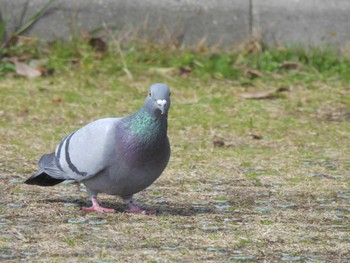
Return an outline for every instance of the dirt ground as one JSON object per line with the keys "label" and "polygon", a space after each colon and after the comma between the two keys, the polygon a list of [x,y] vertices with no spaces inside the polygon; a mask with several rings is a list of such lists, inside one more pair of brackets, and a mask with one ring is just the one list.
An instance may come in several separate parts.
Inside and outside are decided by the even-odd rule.
{"label": "dirt ground", "polygon": [[[61,184],[54,187],[27,186],[22,182],[35,171],[41,154],[52,151],[60,138],[87,122],[100,117],[125,115],[133,112],[142,104],[145,89],[154,79],[136,79],[132,85],[126,80],[118,85],[121,89],[85,89],[70,75],[57,80],[43,79],[32,81],[21,79],[10,79],[0,83],[1,96],[0,183],[1,194],[0,207],[0,261],[19,262],[257,262],[350,262],[350,252],[349,123],[350,90],[341,83],[302,85],[290,84],[283,96],[258,100],[243,99],[239,95],[241,88],[237,83],[217,80],[211,83],[190,79],[179,81],[168,79],[173,90],[173,102],[169,118],[169,135],[172,147],[172,158],[164,174],[150,187],[134,196],[141,207],[158,210],[156,216],[126,215],[122,201],[111,196],[101,195],[102,203],[118,210],[115,214],[91,214],[82,212],[81,207],[89,203],[84,187],[74,184]],[[64,81],[66,77],[70,82],[69,89]],[[261,83],[263,89],[272,83]]]}

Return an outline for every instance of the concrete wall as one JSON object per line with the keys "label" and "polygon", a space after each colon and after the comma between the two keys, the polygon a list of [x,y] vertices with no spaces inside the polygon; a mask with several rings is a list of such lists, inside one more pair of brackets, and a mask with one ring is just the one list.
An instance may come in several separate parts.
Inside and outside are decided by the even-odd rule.
{"label": "concrete wall", "polygon": [[346,0],[338,0],[334,1],[324,0],[254,0],[253,18],[254,32],[260,35],[263,41],[271,45],[289,45],[316,46],[330,46],[343,47],[349,43],[350,39],[350,1]]}
{"label": "concrete wall", "polygon": [[[49,40],[56,39],[67,39],[81,30],[92,31],[98,28],[104,27],[120,38],[130,38],[138,35],[152,41],[170,41],[188,45],[196,44],[205,39],[208,45],[214,45],[229,46],[238,44],[252,36],[259,38],[269,45],[279,45],[326,46],[344,47],[350,42],[350,0],[344,0],[331,1],[325,0],[203,0],[199,1],[193,0],[57,0],[52,3],[47,11],[25,34]],[[45,4],[48,0],[0,0],[0,10],[2,19],[7,22],[7,31],[8,35],[18,27]]]}

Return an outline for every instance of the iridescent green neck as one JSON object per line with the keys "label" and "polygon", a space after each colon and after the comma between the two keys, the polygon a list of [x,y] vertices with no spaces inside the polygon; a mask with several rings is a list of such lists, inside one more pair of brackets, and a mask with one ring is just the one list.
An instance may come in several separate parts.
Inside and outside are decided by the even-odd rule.
{"label": "iridescent green neck", "polygon": [[128,117],[126,122],[124,124],[124,128],[134,134],[138,139],[150,141],[151,140],[155,140],[162,136],[166,137],[167,129],[167,116],[157,115],[142,108],[134,114]]}

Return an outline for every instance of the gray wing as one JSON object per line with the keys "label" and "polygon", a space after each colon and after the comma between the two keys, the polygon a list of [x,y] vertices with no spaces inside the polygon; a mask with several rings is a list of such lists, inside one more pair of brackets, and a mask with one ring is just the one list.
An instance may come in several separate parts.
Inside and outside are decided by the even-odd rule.
{"label": "gray wing", "polygon": [[115,137],[116,127],[121,118],[108,118],[95,121],[70,134],[64,138],[56,148],[55,155],[57,169],[63,172],[65,179],[72,179],[78,181],[86,180],[94,176],[106,168],[111,163],[111,155],[115,150],[116,146]]}
{"label": "gray wing", "polygon": [[40,170],[36,173],[39,174],[42,172],[44,172],[48,174],[54,178],[59,179],[65,179],[65,175],[62,169],[61,170],[59,166],[57,166],[57,160],[55,156],[55,153],[49,153],[51,154],[47,154],[43,155],[39,161],[39,164]]}

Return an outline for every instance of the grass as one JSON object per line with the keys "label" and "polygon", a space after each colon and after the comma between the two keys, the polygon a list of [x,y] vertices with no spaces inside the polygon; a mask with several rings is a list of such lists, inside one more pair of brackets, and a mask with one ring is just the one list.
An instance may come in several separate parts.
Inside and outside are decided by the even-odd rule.
{"label": "grass", "polygon": [[[15,46],[2,51],[3,56],[25,57],[25,62],[32,60],[47,60],[45,67],[54,71],[52,75],[28,80],[13,76],[14,68],[10,62],[0,61],[0,148],[1,152],[0,167],[2,199],[0,203],[0,259],[9,261],[50,262],[237,262],[243,261],[276,262],[284,261],[345,262],[350,259],[348,245],[350,236],[349,219],[349,135],[350,121],[349,59],[328,50],[274,49],[260,48],[218,52],[192,49],[176,49],[138,43],[118,48],[112,43],[105,52],[98,52],[86,43],[53,43],[46,46],[27,38],[25,45],[20,42]],[[172,158],[167,169],[154,185],[136,195],[136,200],[158,211],[158,216],[139,216],[124,214],[121,202],[113,197],[101,195],[102,202],[114,208],[119,212],[111,215],[83,214],[79,208],[88,201],[83,188],[65,184],[50,188],[35,187],[21,184],[35,170],[41,154],[52,151],[60,139],[68,133],[97,118],[128,115],[142,105],[148,86],[154,82],[166,82],[172,89],[172,106],[169,117],[169,135],[172,147]],[[281,89],[285,90],[272,98],[257,100],[242,99],[242,91]],[[286,61],[300,63],[297,68],[288,69],[280,66]],[[247,68],[262,74],[254,77],[245,73]]]}

